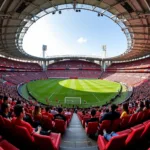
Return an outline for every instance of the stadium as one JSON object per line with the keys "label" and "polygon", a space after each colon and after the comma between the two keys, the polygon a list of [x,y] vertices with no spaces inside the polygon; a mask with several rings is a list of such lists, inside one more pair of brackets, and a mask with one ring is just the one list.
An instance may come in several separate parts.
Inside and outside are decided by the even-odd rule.
{"label": "stadium", "polygon": [[[1,0],[0,3],[0,150],[131,150],[150,150],[150,46],[150,0]],[[101,56],[99,51],[101,45]]]}

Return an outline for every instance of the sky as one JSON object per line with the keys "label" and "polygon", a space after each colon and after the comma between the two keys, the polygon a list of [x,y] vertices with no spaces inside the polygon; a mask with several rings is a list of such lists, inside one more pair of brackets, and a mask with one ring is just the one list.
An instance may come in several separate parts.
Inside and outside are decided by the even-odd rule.
{"label": "sky", "polygon": [[107,52],[106,57],[111,57],[116,56],[123,53],[127,48],[127,41],[125,36],[120,27],[110,19],[104,16],[98,17],[96,13],[90,11],[82,10],[80,12],[76,12],[73,10],[64,10],[61,14],[57,13],[53,15],[51,14],[47,15],[40,19],[31,26],[25,35],[23,41],[23,49],[28,53],[35,56],[42,57],[42,44],[47,45],[46,57],[50,56],[59,55],[83,55],[98,56],[103,57],[102,45],[106,45]]}

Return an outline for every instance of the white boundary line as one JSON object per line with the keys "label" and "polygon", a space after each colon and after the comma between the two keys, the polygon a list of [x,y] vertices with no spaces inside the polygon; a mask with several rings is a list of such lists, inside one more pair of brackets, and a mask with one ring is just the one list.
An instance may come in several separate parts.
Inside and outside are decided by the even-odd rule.
{"label": "white boundary line", "polygon": [[92,94],[98,101],[99,102],[101,101],[95,96],[96,95],[92,93]]}
{"label": "white boundary line", "polygon": [[50,96],[51,98],[53,94],[54,96],[55,92],[54,92],[49,96],[48,101],[50,98]]}

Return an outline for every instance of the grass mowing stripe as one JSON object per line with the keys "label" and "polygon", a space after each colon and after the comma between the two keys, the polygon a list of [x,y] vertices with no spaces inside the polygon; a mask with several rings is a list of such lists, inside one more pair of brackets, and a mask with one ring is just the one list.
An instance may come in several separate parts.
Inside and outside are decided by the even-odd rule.
{"label": "grass mowing stripe", "polygon": [[50,99],[50,103],[58,104],[56,103],[56,99],[58,99],[60,103],[60,104],[64,104],[64,98],[67,97],[81,97],[82,101],[82,102],[86,101],[89,106],[94,104],[99,105],[105,104],[113,95],[117,94],[116,88],[117,89],[118,89],[118,85],[115,83],[107,81],[102,80],[98,80],[90,79],[92,80],[86,79],[77,79],[79,80],[73,79],[52,79],[54,80],[48,79],[50,80],[41,80],[33,82],[30,83],[32,84],[28,84],[31,93],[37,100],[41,102],[46,103],[45,99],[48,98]]}

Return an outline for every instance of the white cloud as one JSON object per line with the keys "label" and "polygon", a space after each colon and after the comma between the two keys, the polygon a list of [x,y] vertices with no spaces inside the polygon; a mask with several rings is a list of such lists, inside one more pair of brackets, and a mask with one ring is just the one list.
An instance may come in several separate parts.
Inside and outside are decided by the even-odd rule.
{"label": "white cloud", "polygon": [[81,37],[76,41],[81,44],[86,43],[87,43],[87,39],[83,37]]}

